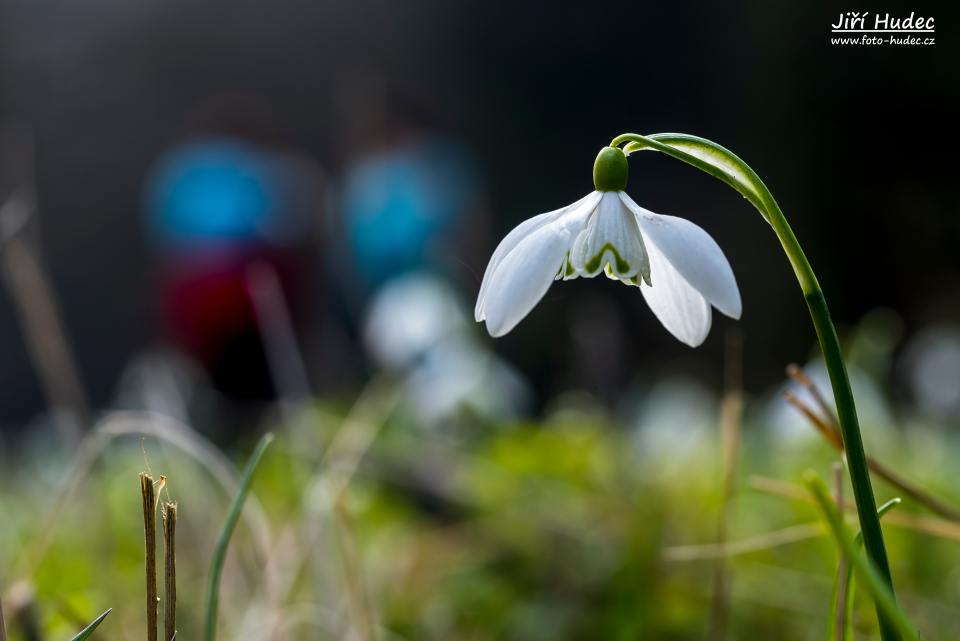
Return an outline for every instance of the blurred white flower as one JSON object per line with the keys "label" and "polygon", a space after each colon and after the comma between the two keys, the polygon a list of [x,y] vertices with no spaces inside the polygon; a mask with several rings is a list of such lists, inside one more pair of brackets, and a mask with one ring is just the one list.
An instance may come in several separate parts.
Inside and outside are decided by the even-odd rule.
{"label": "blurred white flower", "polygon": [[[670,376],[654,384],[631,414],[628,423],[632,428],[632,441],[639,453],[651,457],[663,465],[688,465],[690,457],[706,444],[712,444],[711,435],[717,433],[717,419],[720,410],[718,396],[708,388],[695,380],[681,376]],[[663,456],[663,452],[671,452],[670,456]]]}
{"label": "blurred white flower", "polygon": [[924,415],[944,420],[960,416],[960,328],[954,326],[944,325],[926,328],[912,338],[904,351],[904,363],[911,392],[918,409]]}
{"label": "blurred white flower", "polygon": [[572,205],[525,220],[502,240],[487,266],[475,309],[476,322],[484,321],[491,336],[500,337],[514,328],[542,298],[554,280],[593,277],[603,271],[608,277],[639,288],[648,305],[667,330],[686,345],[697,346],[705,340],[711,325],[711,305],[729,317],[740,318],[741,298],[731,267],[718,245],[703,229],[685,219],[656,214],[637,205],[623,190],[626,183],[626,159],[620,149],[606,148],[599,154],[594,173],[596,190]]}
{"label": "blurred white flower", "polygon": [[365,348],[378,366],[404,378],[404,406],[420,425],[429,427],[441,424],[464,405],[486,416],[501,418],[513,416],[527,404],[529,392],[526,382],[508,365],[502,362],[474,337],[474,326],[469,323],[468,315],[455,291],[436,277],[421,273],[414,273],[390,281],[378,290],[367,312],[363,334]]}
{"label": "blurred white flower", "polygon": [[368,310],[364,326],[364,345],[380,366],[390,369],[402,369],[408,367],[430,349],[448,337],[463,331],[468,325],[467,316],[452,289],[437,278],[421,273],[414,273],[392,280],[378,290]]}

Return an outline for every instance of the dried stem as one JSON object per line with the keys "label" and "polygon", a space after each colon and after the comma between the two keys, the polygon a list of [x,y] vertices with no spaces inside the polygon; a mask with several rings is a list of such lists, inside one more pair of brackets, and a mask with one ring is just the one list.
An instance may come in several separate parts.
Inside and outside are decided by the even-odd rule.
{"label": "dried stem", "polygon": [[153,478],[145,473],[140,473],[140,479],[144,524],[145,552],[146,598],[147,641],[157,641],[158,627],[158,606],[156,564],[156,495]]}
{"label": "dried stem", "polygon": [[[934,512],[952,521],[960,523],[960,510],[930,494],[873,457],[868,455],[866,459],[869,470],[903,493]],[[803,414],[814,428],[840,453],[844,452],[843,444],[839,429],[833,418],[825,418],[817,413],[807,404],[790,392],[785,392],[784,399]],[[798,375],[803,375],[795,365],[787,370],[795,380],[806,388],[817,398],[819,393],[814,394],[816,387],[804,374],[802,383]]]}
{"label": "dried stem", "polygon": [[786,371],[789,377],[809,392],[817,405],[824,416],[828,417],[831,423],[836,425],[838,421],[835,412],[819,389],[800,367],[796,363],[792,363],[787,366]]}
{"label": "dried stem", "polygon": [[176,635],[176,552],[175,537],[177,514],[177,504],[173,502],[166,502],[163,506],[163,521],[164,563],[165,585],[164,630],[163,641],[172,641]]}
{"label": "dried stem", "polygon": [[0,132],[0,175],[14,190],[0,206],[0,268],[10,292],[31,360],[50,405],[60,413],[56,424],[64,444],[74,447],[91,424],[91,417],[85,391],[65,330],[56,295],[43,260],[37,224],[36,135],[29,125],[3,126]]}
{"label": "dried stem", "polygon": [[356,542],[349,521],[349,514],[343,498],[339,497],[333,505],[339,545],[340,557],[345,578],[351,623],[351,630],[347,638],[358,641],[371,641],[374,637],[374,628],[371,611],[358,560],[358,552],[356,548]]}
{"label": "dried stem", "polygon": [[2,601],[0,601],[0,641],[7,641],[4,618],[3,613]]}
{"label": "dried stem", "polygon": [[[940,518],[922,516],[903,512],[890,512],[883,518],[886,524],[954,541],[960,541],[960,524]],[[752,489],[767,494],[809,504],[814,504],[811,498],[801,486],[779,480],[760,476],[752,476],[749,480],[749,485]],[[840,507],[846,511],[854,511],[855,505],[846,499]]]}
{"label": "dried stem", "polygon": [[684,562],[740,556],[823,536],[826,532],[822,524],[817,522],[799,524],[737,540],[728,541],[723,544],[710,544],[688,545],[668,547],[663,550],[663,560],[671,562]]}
{"label": "dried stem", "polygon": [[[741,427],[743,403],[742,396],[742,336],[733,330],[726,335],[725,348],[725,389],[721,409],[721,446],[723,485],[723,493],[717,525],[717,545],[725,548],[727,541],[729,520],[734,508],[736,483],[741,441]],[[724,556],[717,559],[714,575],[713,597],[707,638],[711,641],[722,641],[726,636],[728,618],[731,575]]]}

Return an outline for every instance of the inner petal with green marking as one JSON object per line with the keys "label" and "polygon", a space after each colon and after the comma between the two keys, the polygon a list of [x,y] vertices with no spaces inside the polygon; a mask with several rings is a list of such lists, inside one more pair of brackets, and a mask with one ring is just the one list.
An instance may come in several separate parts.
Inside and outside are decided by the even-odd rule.
{"label": "inner petal with green marking", "polygon": [[576,237],[560,270],[564,279],[580,277],[594,277],[602,271],[609,277],[630,284],[638,284],[640,279],[650,284],[649,261],[642,237],[634,215],[623,204],[615,192],[605,192],[595,211],[591,213],[584,228]]}

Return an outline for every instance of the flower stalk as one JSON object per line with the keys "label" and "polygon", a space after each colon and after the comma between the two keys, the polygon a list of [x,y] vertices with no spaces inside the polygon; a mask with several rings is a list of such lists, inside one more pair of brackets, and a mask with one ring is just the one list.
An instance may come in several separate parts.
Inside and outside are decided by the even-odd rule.
{"label": "flower stalk", "polygon": [[[769,223],[778,237],[803,292],[831,381],[861,529],[867,555],[889,590],[890,598],[894,596],[892,580],[851,387],[837,334],[823,293],[813,270],[784,214],[770,192],[754,171],[735,154],[711,141],[683,134],[657,134],[646,136],[628,133],[616,137],[611,143],[612,148],[624,145],[624,153],[649,149],[659,151],[694,166],[727,183],[753,204]],[[888,618],[886,613],[878,606],[881,636],[884,641],[893,641],[900,638],[896,627]]]}

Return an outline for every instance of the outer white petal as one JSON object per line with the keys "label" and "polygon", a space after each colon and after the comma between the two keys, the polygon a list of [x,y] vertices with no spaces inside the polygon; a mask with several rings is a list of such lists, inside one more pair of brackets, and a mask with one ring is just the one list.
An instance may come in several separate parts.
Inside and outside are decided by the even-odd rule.
{"label": "outer white petal", "polygon": [[475,320],[479,322],[485,319],[484,309],[492,275],[503,260],[524,238],[568,212],[572,213],[580,207],[599,200],[600,196],[599,192],[592,192],[572,204],[559,209],[532,217],[522,222],[503,238],[494,252],[486,268],[475,308]]}
{"label": "outer white petal", "polygon": [[[682,277],[720,311],[729,317],[739,318],[742,311],[742,303],[735,277],[727,259],[718,245],[706,231],[688,220],[676,217],[656,214],[638,206],[625,192],[620,192],[621,199],[635,214],[641,231],[647,241],[647,246],[656,245],[660,252]],[[658,275],[651,263],[651,278],[656,288]]]}
{"label": "outer white petal", "polygon": [[578,234],[571,249],[570,262],[574,272],[571,276],[593,277],[606,269],[610,277],[622,280],[628,280],[640,275],[647,281],[650,275],[648,258],[635,214],[627,208],[615,192],[604,192],[598,206],[588,220],[586,228]]}
{"label": "outer white petal", "polygon": [[711,307],[705,298],[686,281],[657,246],[648,242],[647,247],[650,263],[652,282],[652,287],[641,286],[640,290],[650,308],[668,331],[682,342],[692,347],[702,344],[709,332],[712,320]]}
{"label": "outer white petal", "polygon": [[565,259],[572,233],[563,225],[556,221],[541,226],[518,242],[514,248],[499,263],[489,277],[489,287],[482,311],[490,336],[497,337],[504,335],[516,326],[532,309],[548,290]]}

